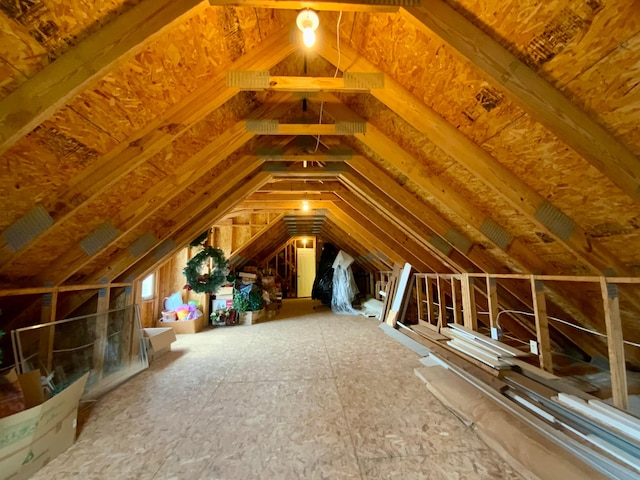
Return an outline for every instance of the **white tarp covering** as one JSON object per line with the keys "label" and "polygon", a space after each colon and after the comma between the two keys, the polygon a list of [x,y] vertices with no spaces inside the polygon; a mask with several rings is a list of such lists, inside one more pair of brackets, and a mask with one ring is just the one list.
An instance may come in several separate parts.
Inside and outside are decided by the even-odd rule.
{"label": "white tarp covering", "polygon": [[353,263],[354,259],[345,252],[341,250],[334,261],[333,266],[334,271],[333,280],[333,289],[331,307],[333,312],[339,314],[346,314],[357,315],[362,313],[352,307],[352,302],[358,290],[350,265]]}

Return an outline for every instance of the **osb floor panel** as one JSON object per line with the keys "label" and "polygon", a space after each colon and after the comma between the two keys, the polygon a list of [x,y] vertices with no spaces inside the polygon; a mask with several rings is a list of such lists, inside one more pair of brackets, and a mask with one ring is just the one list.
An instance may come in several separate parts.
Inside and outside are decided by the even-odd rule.
{"label": "osb floor panel", "polygon": [[314,313],[310,300],[287,300],[276,320],[255,325],[219,328],[192,335],[180,335],[171,352],[153,362],[151,368],[106,395],[94,405],[83,424],[76,444],[40,471],[34,479],[268,479],[520,479],[518,475],[426,390],[412,370],[419,365],[418,356],[382,333],[375,319],[335,315],[323,307]]}

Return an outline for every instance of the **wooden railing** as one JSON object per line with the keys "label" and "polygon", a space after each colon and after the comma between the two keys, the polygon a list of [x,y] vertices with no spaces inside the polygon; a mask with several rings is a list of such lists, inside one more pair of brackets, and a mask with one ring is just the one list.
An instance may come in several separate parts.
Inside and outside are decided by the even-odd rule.
{"label": "wooden railing", "polygon": [[[623,336],[618,287],[624,284],[640,284],[640,278],[632,277],[612,277],[513,274],[416,274],[416,286],[419,323],[437,331],[446,326],[447,294],[450,299],[453,321],[478,332],[478,316],[476,306],[476,292],[480,291],[486,295],[488,322],[489,327],[498,331],[500,311],[498,293],[498,280],[525,281],[529,283],[535,320],[535,330],[540,368],[553,373],[553,362],[546,301],[545,282],[573,282],[598,284],[603,307],[611,377],[611,383],[614,406],[626,409],[628,405],[628,395],[625,362],[625,342]],[[486,285],[486,289],[480,287],[480,281]]]}

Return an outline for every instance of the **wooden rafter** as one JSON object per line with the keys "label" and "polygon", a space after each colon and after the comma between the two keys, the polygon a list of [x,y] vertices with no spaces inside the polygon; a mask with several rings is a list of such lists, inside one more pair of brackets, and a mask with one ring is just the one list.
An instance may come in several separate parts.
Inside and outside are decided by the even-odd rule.
{"label": "wooden rafter", "polygon": [[[176,219],[181,214],[190,221],[181,222],[178,228],[173,227],[167,230],[168,234],[161,241],[171,238],[176,246],[166,252],[162,258],[155,258],[152,251],[142,257],[140,261],[132,266],[130,260],[128,266],[123,270],[113,272],[113,276],[125,278],[138,278],[151,272],[161,264],[167,261],[170,257],[218,220],[222,218],[247,196],[269,181],[269,174],[258,171],[248,177],[245,173],[243,182],[238,181],[229,184],[229,188],[219,191],[209,204],[200,204],[196,210],[191,204],[191,215],[187,214],[185,207],[175,214]],[[170,225],[176,223],[169,221]]]}
{"label": "wooden rafter", "polygon": [[[514,208],[529,220],[558,241],[596,273],[613,270],[619,275],[628,274],[628,269],[594,239],[588,238],[584,231],[578,224],[558,210],[549,202],[484,150],[406,90],[397,82],[385,75],[385,88],[372,90],[371,94],[419,131],[423,133],[436,145],[471,172],[496,194],[505,200]],[[377,68],[360,56],[352,49],[341,46],[341,64],[349,66],[350,71],[369,72],[380,72]],[[559,233],[540,220],[539,214],[545,207],[565,217],[569,226],[566,233]],[[330,62],[337,66],[338,60],[338,51],[331,42],[324,42],[319,53]],[[317,95],[317,99],[325,101],[325,112],[328,101],[341,105],[335,97],[325,93]],[[373,126],[367,123],[367,135]]]}
{"label": "wooden rafter", "polygon": [[[183,134],[212,111],[218,108],[240,91],[237,87],[227,87],[226,71],[219,74],[187,96],[126,140],[122,142],[72,179],[57,191],[55,197],[45,200],[43,205],[51,215],[55,223],[52,227],[36,238],[31,243],[39,242],[60,231],[77,211],[104,195],[116,183]],[[288,42],[288,29],[283,29],[262,42],[260,46],[236,60],[229,68],[233,69],[256,68],[270,68],[291,54],[296,49]],[[0,264],[5,266],[17,259],[27,248],[14,253],[4,240],[0,237]],[[238,126],[238,130],[246,132],[246,122]]]}
{"label": "wooden rafter", "polygon": [[[247,133],[244,127],[246,120],[242,120],[232,127],[218,136],[187,161],[178,166],[171,174],[145,192],[143,196],[136,201],[137,208],[133,214],[130,209],[125,207],[117,217],[110,219],[112,223],[120,232],[111,242],[103,246],[102,251],[110,246],[118,243],[166,204],[182,195],[187,195],[187,190],[208,172],[214,169],[232,153],[253,137],[254,133]],[[60,284],[92,260],[82,249],[78,244],[69,248],[66,253],[53,263],[51,269],[47,269],[47,275],[53,274],[55,278],[47,278],[46,281],[51,281],[55,284]],[[270,103],[257,108],[251,116],[259,117],[265,114],[283,114],[288,108],[287,98],[283,98],[286,103]],[[258,166],[263,162],[256,157],[243,158],[241,164]],[[234,163],[229,163],[223,171],[234,167]],[[38,284],[45,280],[38,279]],[[225,178],[221,174],[218,179]],[[8,264],[1,269],[7,268]]]}
{"label": "wooden rafter", "polygon": [[590,116],[493,39],[442,0],[433,0],[426,6],[407,7],[405,11],[422,26],[432,31],[454,48],[457,52],[474,65],[490,80],[499,87],[505,89],[512,99],[535,118],[636,201],[640,200],[640,163],[634,154]]}
{"label": "wooden rafter", "polygon": [[0,155],[4,152],[95,80],[101,77],[126,57],[132,55],[158,35],[197,12],[196,6],[206,6],[201,0],[186,0],[178,2],[171,0],[143,0],[142,2],[123,13],[92,35],[71,49],[21,85],[0,103]]}

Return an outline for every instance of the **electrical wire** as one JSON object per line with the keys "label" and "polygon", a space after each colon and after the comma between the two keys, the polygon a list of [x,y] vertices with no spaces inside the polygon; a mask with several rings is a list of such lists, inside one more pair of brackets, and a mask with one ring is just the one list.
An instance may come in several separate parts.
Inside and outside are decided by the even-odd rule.
{"label": "electrical wire", "polygon": [[[588,333],[596,335],[602,337],[607,338],[607,335],[600,332],[588,329],[559,318],[549,316],[548,319],[555,321]],[[531,316],[535,316],[535,314],[531,312],[522,311],[516,310],[503,310],[498,313],[496,320],[498,322],[500,315],[504,313],[512,313],[526,315]],[[640,348],[640,344],[625,340],[623,340],[623,343],[632,346]]]}
{"label": "electrical wire", "polygon": [[[588,333],[607,338],[607,335],[600,332],[588,329],[559,318],[549,316],[548,319],[556,322],[561,323]],[[496,318],[496,323],[500,328],[499,319],[502,314],[507,314],[511,313],[516,314],[520,314],[530,316],[535,316],[534,312],[530,312],[515,310],[501,310],[498,314]],[[623,340],[623,343],[635,347],[640,348],[640,344],[631,341]],[[489,315],[489,312],[475,312],[478,314]],[[444,307],[448,310],[453,310],[453,307],[448,306]],[[434,301],[433,305],[438,306],[440,305]]]}
{"label": "electrical wire", "polygon": [[[337,76],[339,69],[341,57],[340,40],[340,27],[343,11],[340,11],[337,23],[336,30],[336,38],[338,54],[338,59],[335,72],[333,78],[337,78]],[[324,101],[321,102],[319,117],[319,124],[321,124],[322,120]],[[317,153],[320,143],[320,134],[317,137],[317,142],[313,153]]]}

